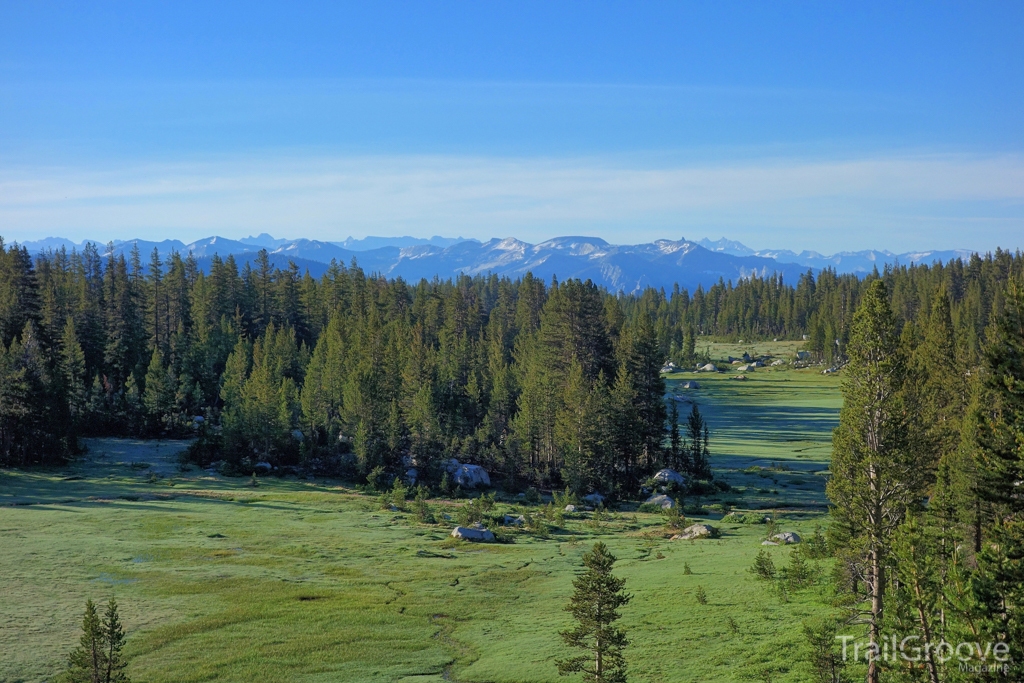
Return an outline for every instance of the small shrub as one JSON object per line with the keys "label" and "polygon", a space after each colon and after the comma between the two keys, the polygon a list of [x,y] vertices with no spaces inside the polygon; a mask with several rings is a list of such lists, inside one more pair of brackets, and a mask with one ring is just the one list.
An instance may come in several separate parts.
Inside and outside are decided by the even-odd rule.
{"label": "small shrub", "polygon": [[502,528],[499,527],[492,530],[496,543],[507,544],[511,544],[515,543],[515,535]]}
{"label": "small shrub", "polygon": [[578,497],[567,487],[563,492],[553,491],[553,502],[555,506],[563,509],[568,505],[579,505]]}
{"label": "small shrub", "polygon": [[542,537],[546,536],[548,532],[548,525],[540,515],[535,515],[528,512],[523,514],[524,522],[524,529],[529,532]]}
{"label": "small shrub", "polygon": [[811,570],[807,563],[803,557],[803,553],[799,547],[794,547],[790,554],[790,563],[786,569],[786,578],[790,589],[796,589],[805,586],[810,582],[811,576]]}
{"label": "small shrub", "polygon": [[665,519],[665,526],[670,529],[681,529],[685,522],[685,518],[681,513],[678,506],[674,506],[663,511]]}
{"label": "small shrub", "polygon": [[771,556],[763,547],[756,557],[750,570],[758,579],[765,580],[774,580],[777,574],[777,571]]}
{"label": "small shrub", "polygon": [[662,512],[662,508],[658,505],[651,503],[644,503],[639,506],[638,511],[642,513],[655,514]]}
{"label": "small shrub", "polygon": [[380,491],[382,492],[386,490],[388,479],[386,472],[383,466],[378,466],[373,468],[366,478],[368,484],[376,491]]}
{"label": "small shrub", "polygon": [[738,634],[739,628],[737,622],[731,617],[726,617],[726,625],[729,630],[732,634]]}
{"label": "small shrub", "polygon": [[254,488],[260,486],[255,472],[253,472],[249,481],[247,485]]}
{"label": "small shrub", "polygon": [[408,488],[403,483],[400,478],[395,478],[393,482],[391,493],[391,503],[400,509],[404,508],[408,492]]}
{"label": "small shrub", "polygon": [[439,487],[443,495],[448,496],[452,496],[453,489],[448,472],[446,470],[442,476]]}
{"label": "small shrub", "polygon": [[542,499],[540,492],[536,488],[531,486],[526,490],[524,498],[527,503],[532,504],[539,504]]}
{"label": "small shrub", "polygon": [[690,566],[688,562],[684,562],[683,573],[685,575],[691,575],[692,571]]}
{"label": "small shrub", "polygon": [[698,585],[695,594],[696,601],[701,605],[707,605],[708,601],[707,595],[702,585]]}
{"label": "small shrub", "polygon": [[820,526],[816,526],[815,530],[811,537],[806,540],[804,546],[804,550],[808,557],[812,559],[820,559],[827,558],[830,554],[826,537],[825,537]]}
{"label": "small shrub", "polygon": [[432,524],[436,521],[434,516],[427,501],[426,489],[422,485],[417,487],[416,492],[416,496],[413,502],[413,512],[414,516],[419,523]]}

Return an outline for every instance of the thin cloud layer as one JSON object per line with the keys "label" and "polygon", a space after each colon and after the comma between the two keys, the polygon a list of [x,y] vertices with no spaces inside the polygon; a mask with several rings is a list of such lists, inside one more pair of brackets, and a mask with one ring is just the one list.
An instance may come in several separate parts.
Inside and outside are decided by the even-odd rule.
{"label": "thin cloud layer", "polygon": [[[379,156],[336,158],[243,159],[110,168],[98,172],[66,167],[9,170],[0,176],[0,219],[6,239],[34,239],[55,233],[75,239],[131,238],[151,231],[185,239],[217,234],[234,237],[255,232],[334,239],[369,234],[454,234],[482,238],[509,234],[529,240],[582,232],[622,244],[659,238],[722,233],[758,246],[825,249],[970,247],[1022,247],[1004,242],[1006,234],[1024,234],[1024,158],[1017,156],[916,155],[826,161],[778,159],[742,163],[670,166],[617,159],[581,158],[571,160],[434,156]],[[935,245],[935,229],[941,226],[959,242]]]}

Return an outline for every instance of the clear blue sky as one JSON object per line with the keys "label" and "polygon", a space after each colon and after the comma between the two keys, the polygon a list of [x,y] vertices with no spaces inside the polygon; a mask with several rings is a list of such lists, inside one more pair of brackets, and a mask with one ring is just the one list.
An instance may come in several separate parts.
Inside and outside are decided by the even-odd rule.
{"label": "clear blue sky", "polygon": [[594,3],[566,2],[394,3],[20,3],[0,3],[0,234],[9,240],[58,235],[81,238],[241,236],[259,232],[330,239],[377,234],[513,236],[532,241],[563,234],[590,234],[623,244],[665,237],[729,236],[755,247],[832,250],[1024,247],[1024,3]]}

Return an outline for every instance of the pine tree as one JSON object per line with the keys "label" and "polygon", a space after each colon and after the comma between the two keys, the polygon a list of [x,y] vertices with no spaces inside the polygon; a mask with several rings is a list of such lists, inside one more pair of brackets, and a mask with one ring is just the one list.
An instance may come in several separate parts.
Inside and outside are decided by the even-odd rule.
{"label": "pine tree", "polygon": [[586,570],[573,581],[574,593],[565,609],[572,614],[576,622],[576,627],[561,632],[562,640],[572,647],[584,650],[584,654],[557,661],[559,675],[582,673],[585,683],[624,683],[626,679],[626,665],[622,651],[628,644],[625,632],[612,624],[620,618],[619,609],[628,603],[632,597],[622,592],[626,581],[611,574],[616,559],[604,544],[599,542],[594,545],[591,552],[584,553],[583,564]]}
{"label": "pine tree", "polygon": [[69,412],[74,426],[79,425],[83,420],[87,405],[87,393],[85,383],[85,357],[81,346],[78,341],[73,318],[69,316],[63,330],[60,347],[59,369]]}
{"label": "pine tree", "polygon": [[104,683],[129,683],[129,679],[124,671],[127,666],[127,662],[124,658],[122,652],[125,640],[125,635],[118,613],[116,600],[111,596],[106,608],[102,625],[102,632],[105,649],[105,665],[102,679]]}
{"label": "pine tree", "polygon": [[87,600],[83,621],[80,646],[68,656],[68,666],[59,679],[63,683],[129,683],[130,679],[125,672],[127,663],[122,654],[125,636],[118,613],[115,599],[111,598],[101,619],[92,600]]}
{"label": "pine tree", "polygon": [[687,419],[687,431],[688,443],[686,460],[689,468],[689,472],[696,480],[709,480],[713,477],[709,457],[709,430],[695,402]]}
{"label": "pine tree", "polygon": [[173,405],[175,387],[169,383],[168,370],[164,366],[163,356],[158,348],[154,348],[146,375],[142,403],[146,411],[147,429],[150,433],[158,433],[163,429],[164,419]]}
{"label": "pine tree", "polygon": [[[1019,494],[1020,482],[1024,480],[1024,346],[1024,287],[1018,280],[1010,280],[1003,313],[998,319],[985,355],[987,395],[989,399],[979,422],[977,435],[981,492],[994,512],[994,522],[986,534],[985,543],[978,557],[979,576],[975,582],[976,597],[987,613],[985,629],[992,638],[1009,643],[1024,643],[1024,498]],[[1018,651],[1012,654],[1015,680],[1024,680],[1024,664]]]}
{"label": "pine tree", "polygon": [[574,361],[570,367],[561,407],[556,417],[555,436],[562,459],[562,479],[574,493],[581,494],[600,487],[610,474],[611,468],[607,451],[607,405],[602,374],[593,385],[584,376],[582,366]]}
{"label": "pine tree", "polygon": [[[915,449],[914,426],[904,411],[903,391],[907,370],[884,282],[877,280],[871,284],[855,316],[848,350],[849,360],[842,389],[844,402],[833,438],[832,477],[827,484],[827,493],[834,506],[833,524],[837,538],[842,535],[854,557],[850,565],[862,567],[861,576],[869,588],[871,604],[867,615],[870,642],[879,648],[887,579],[885,575],[893,533],[902,521],[907,508],[920,496],[925,474],[921,454]],[[880,674],[878,661],[871,661],[868,671],[868,683],[878,683]]]}
{"label": "pine tree", "polygon": [[69,655],[67,668],[61,679],[66,683],[101,683],[106,663],[106,651],[103,625],[92,600],[87,600],[83,620],[80,646]]}

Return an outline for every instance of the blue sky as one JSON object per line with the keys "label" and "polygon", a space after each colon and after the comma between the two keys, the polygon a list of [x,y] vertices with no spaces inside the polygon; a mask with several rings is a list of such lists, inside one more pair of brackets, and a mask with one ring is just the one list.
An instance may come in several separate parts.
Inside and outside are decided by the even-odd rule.
{"label": "blue sky", "polygon": [[724,235],[758,248],[892,249],[1024,247],[1024,3],[533,3],[20,3],[0,1],[0,233],[8,240],[60,235],[78,239],[275,235],[332,239],[373,234],[512,236],[531,241],[567,234],[592,234],[617,243]]}

